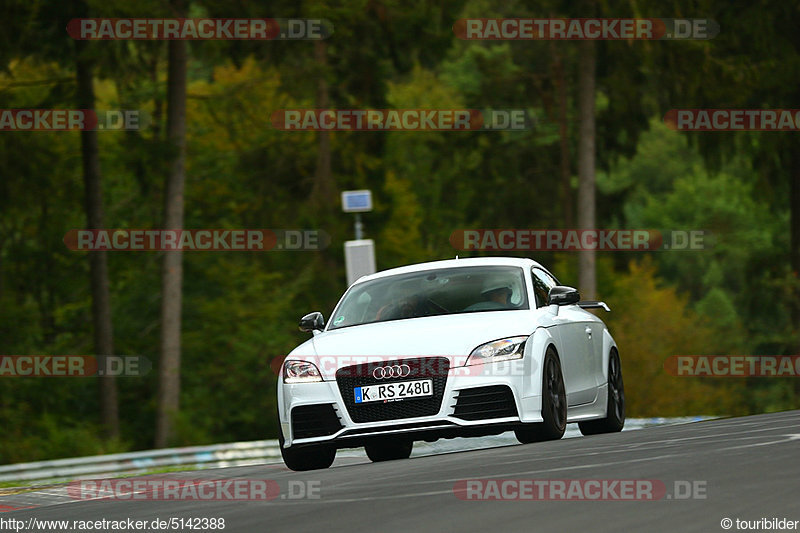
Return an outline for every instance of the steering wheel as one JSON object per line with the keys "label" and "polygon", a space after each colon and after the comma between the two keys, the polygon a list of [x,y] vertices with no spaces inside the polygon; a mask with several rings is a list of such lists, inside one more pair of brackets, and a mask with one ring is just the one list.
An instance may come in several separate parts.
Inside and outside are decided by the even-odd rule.
{"label": "steering wheel", "polygon": [[450,311],[446,309],[429,298],[426,299],[426,300],[428,304],[438,311],[446,314]]}

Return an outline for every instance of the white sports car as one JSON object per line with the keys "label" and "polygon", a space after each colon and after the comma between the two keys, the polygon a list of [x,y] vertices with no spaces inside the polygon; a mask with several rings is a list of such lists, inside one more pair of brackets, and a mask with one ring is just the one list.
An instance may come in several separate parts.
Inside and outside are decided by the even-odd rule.
{"label": "white sports car", "polygon": [[327,324],[319,311],[302,317],[299,329],[313,333],[313,337],[293,350],[283,362],[277,386],[281,452],[286,465],[295,471],[330,467],[338,448],[364,446],[371,461],[409,458],[414,440],[490,435],[512,430],[522,443],[562,438],[567,422],[578,422],[583,435],[621,431],[625,417],[624,389],[617,345],[603,322],[585,308],[609,308],[602,302],[581,301],[577,289],[559,285],[557,279],[534,260],[515,258],[473,258],[432,262],[398,268],[363,277],[347,289]]}

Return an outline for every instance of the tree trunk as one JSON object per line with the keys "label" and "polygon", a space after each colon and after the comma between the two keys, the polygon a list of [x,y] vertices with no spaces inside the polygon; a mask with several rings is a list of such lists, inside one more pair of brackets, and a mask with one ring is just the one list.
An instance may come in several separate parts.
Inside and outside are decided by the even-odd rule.
{"label": "tree trunk", "polygon": [[569,148],[567,106],[568,99],[562,56],[554,42],[550,40],[553,59],[553,68],[557,93],[560,146],[560,197],[563,208],[565,228],[573,229],[574,221],[571,188],[571,173]]}
{"label": "tree trunk", "polygon": [[[592,229],[596,227],[595,198],[595,98],[596,51],[595,42],[589,40],[580,42],[579,75],[579,142],[578,165],[579,186],[578,195],[578,226],[582,229]],[[596,255],[594,250],[579,251],[579,283],[581,295],[585,299],[593,299],[596,295]]]}
{"label": "tree trunk", "polygon": [[[790,182],[790,243],[791,248],[790,255],[791,267],[795,277],[800,278],[800,148],[792,153],[792,160]],[[800,296],[795,301],[796,318],[795,324],[800,331],[800,324],[797,323],[800,318]]]}
{"label": "tree trunk", "polygon": [[[335,194],[331,166],[331,153],[330,132],[322,130],[317,132],[318,144],[317,162],[311,196],[312,203],[326,213],[331,211],[335,201]],[[316,108],[321,109],[327,109],[329,105],[329,90],[327,80],[327,44],[320,39],[314,42],[314,56],[316,67],[319,73],[316,101]]]}
{"label": "tree trunk", "polygon": [[[797,288],[800,281],[800,148],[794,150],[791,157],[790,180],[790,256],[791,268],[794,275],[794,297],[790,299],[792,307],[791,311],[792,329],[796,332],[800,332],[800,292]],[[795,335],[795,343],[791,348],[795,354],[800,354],[800,335]],[[800,401],[800,380],[795,379],[794,384],[794,389],[796,401]]]}
{"label": "tree trunk", "polygon": [[[114,355],[113,337],[107,257],[105,251],[89,252],[95,355],[99,359]],[[85,205],[88,229],[100,229],[104,227],[104,215],[97,131],[82,131],[80,135],[85,196]],[[119,427],[117,385],[114,376],[105,376],[98,379],[101,420],[106,438],[119,438]],[[95,109],[95,97],[93,87],[93,71],[91,61],[85,57],[86,41],[76,41],[76,60],[77,104],[80,109]]]}
{"label": "tree trunk", "polygon": [[[182,251],[164,251],[162,271],[161,332],[158,401],[155,440],[155,447],[166,447],[173,437],[173,423],[179,409],[181,349],[182,271]],[[183,229],[184,209],[184,194],[186,142],[186,114],[187,50],[186,41],[170,40],[168,46],[167,138],[171,150],[169,170],[165,188],[165,209],[164,228],[171,230]],[[174,0],[172,4],[176,17],[185,17],[185,8],[182,0]]]}

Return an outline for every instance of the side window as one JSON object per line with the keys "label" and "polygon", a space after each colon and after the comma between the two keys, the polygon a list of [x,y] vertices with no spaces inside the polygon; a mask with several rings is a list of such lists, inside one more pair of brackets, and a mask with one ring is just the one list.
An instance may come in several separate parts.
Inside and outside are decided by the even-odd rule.
{"label": "side window", "polygon": [[556,280],[553,277],[543,270],[537,267],[532,267],[532,278],[537,307],[541,307],[546,306],[550,289],[558,284]]}

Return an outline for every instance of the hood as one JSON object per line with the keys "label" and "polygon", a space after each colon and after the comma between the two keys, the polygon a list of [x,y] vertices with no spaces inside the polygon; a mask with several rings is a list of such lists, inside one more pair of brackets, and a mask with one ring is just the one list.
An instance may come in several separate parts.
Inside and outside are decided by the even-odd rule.
{"label": "hood", "polygon": [[513,310],[469,313],[389,321],[342,328],[320,333],[293,351],[290,355],[310,360],[309,355],[319,360],[318,366],[325,380],[335,379],[335,370],[342,367],[388,357],[400,359],[407,357],[428,356],[448,356],[462,364],[474,348],[487,342],[513,336],[530,335],[537,326],[536,314],[527,310]]}

